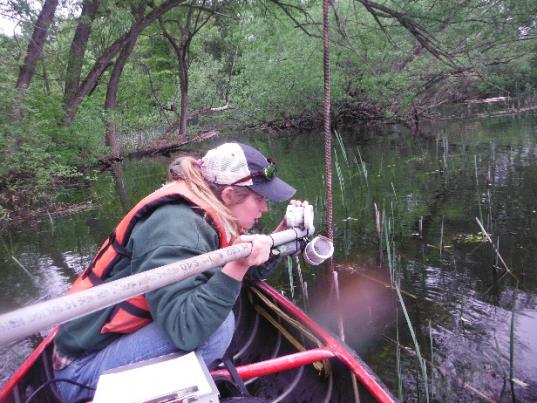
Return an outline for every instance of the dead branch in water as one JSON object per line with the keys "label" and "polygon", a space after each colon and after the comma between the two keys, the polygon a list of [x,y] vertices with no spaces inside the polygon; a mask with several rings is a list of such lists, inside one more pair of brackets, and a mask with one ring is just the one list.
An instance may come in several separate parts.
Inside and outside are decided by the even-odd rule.
{"label": "dead branch in water", "polygon": [[212,130],[207,132],[202,133],[194,137],[187,139],[178,139],[174,141],[160,140],[140,150],[128,154],[128,157],[138,157],[151,156],[159,154],[167,155],[172,153],[178,150],[182,147],[188,144],[199,142],[214,138],[220,134],[217,130]]}

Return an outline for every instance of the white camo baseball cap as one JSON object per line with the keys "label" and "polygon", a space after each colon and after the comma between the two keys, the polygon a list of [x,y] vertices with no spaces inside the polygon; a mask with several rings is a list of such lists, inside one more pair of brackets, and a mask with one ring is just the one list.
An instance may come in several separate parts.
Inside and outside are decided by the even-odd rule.
{"label": "white camo baseball cap", "polygon": [[201,170],[202,174],[207,181],[218,184],[240,186],[245,186],[269,200],[276,201],[284,201],[290,199],[297,190],[276,176],[276,165],[271,159],[267,159],[263,154],[256,149],[248,145],[239,143],[225,143],[213,149],[209,150],[201,160]]}

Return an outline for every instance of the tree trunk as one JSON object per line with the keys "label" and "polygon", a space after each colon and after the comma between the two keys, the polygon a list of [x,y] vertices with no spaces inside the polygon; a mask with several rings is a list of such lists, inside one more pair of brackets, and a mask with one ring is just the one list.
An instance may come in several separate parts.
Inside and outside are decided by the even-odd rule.
{"label": "tree trunk", "polygon": [[79,90],[81,73],[84,60],[85,53],[92,28],[92,24],[96,16],[99,5],[99,0],[84,0],[82,9],[77,27],[71,44],[65,78],[64,103],[64,107],[68,110],[72,104],[73,99]]}
{"label": "tree trunk", "polygon": [[17,91],[16,98],[14,101],[12,113],[15,120],[19,120],[22,115],[21,108],[24,102],[25,92],[32,80],[37,62],[41,56],[48,32],[48,29],[54,17],[56,9],[58,4],[58,0],[46,0],[36,22],[30,41],[28,45],[27,52],[23,64],[20,69],[18,78],[15,87]]}
{"label": "tree trunk", "polygon": [[129,31],[110,46],[104,52],[96,61],[86,77],[79,87],[76,93],[65,106],[65,122],[69,123],[73,120],[83,99],[95,85],[107,66],[117,53],[131,40],[137,38],[142,31],[162,15],[168,11],[184,2],[186,0],[167,0],[158,7],[154,8],[151,12],[141,19],[135,22]]}
{"label": "tree trunk", "polygon": [[188,111],[189,106],[188,87],[188,71],[189,67],[188,60],[188,53],[191,40],[193,35],[188,26],[190,24],[192,13],[192,9],[189,9],[187,20],[184,26],[180,27],[181,32],[179,41],[177,42],[175,38],[165,29],[164,25],[161,20],[161,29],[164,36],[166,38],[173,48],[177,58],[179,73],[179,85],[181,100],[179,115],[173,125],[166,131],[165,136],[173,136],[175,131],[179,129],[177,134],[178,138],[186,139],[189,116]]}
{"label": "tree trunk", "polygon": [[180,83],[181,103],[180,108],[179,127],[178,138],[186,138],[187,134],[188,114],[189,105],[188,84],[188,67],[186,59],[187,48],[186,50],[185,47],[181,47],[179,54],[179,75]]}
{"label": "tree trunk", "polygon": [[111,157],[119,157],[121,153],[120,144],[117,142],[115,116],[111,116],[116,109],[117,101],[117,93],[122,73],[130,55],[136,43],[137,38],[134,38],[123,48],[116,61],[108,84],[104,108],[108,121],[106,127],[106,133],[105,142],[111,149]]}
{"label": "tree trunk", "polygon": [[45,61],[43,60],[41,64],[42,68],[43,79],[44,85],[45,94],[46,96],[50,96],[51,94],[51,90]]}
{"label": "tree trunk", "polygon": [[23,64],[20,69],[19,76],[16,85],[16,89],[22,90],[28,87],[33,77],[35,71],[35,67],[37,62],[41,56],[48,32],[48,29],[53,19],[58,4],[58,0],[45,0],[43,7],[39,15],[33,31],[31,39],[29,43],[25,59]]}

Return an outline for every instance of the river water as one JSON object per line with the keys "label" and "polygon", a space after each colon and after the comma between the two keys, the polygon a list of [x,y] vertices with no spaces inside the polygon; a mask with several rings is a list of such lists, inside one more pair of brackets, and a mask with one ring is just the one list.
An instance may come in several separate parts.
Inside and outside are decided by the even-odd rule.
{"label": "river water", "polygon": [[[341,291],[339,307],[348,341],[396,395],[407,401],[440,401],[537,401],[537,272],[535,247],[537,239],[537,117],[531,116],[438,122],[424,129],[424,137],[411,138],[406,131],[395,126],[382,129],[346,128],[334,142],[333,196],[336,252],[335,257]],[[164,182],[169,158],[128,160],[113,170],[98,174],[95,182],[62,190],[57,199],[80,206],[79,212],[65,215],[45,214],[38,220],[18,222],[0,233],[0,312],[4,312],[63,294],[73,279],[80,273],[115,224],[130,206]],[[229,137],[255,145],[277,161],[279,175],[297,188],[297,197],[310,200],[316,207],[316,227],[322,231],[324,224],[323,140],[320,132],[300,135]],[[307,309],[318,321],[332,327],[336,309],[325,268],[302,268],[311,299],[304,301],[296,272],[291,279],[285,266],[269,281]],[[0,383],[4,383],[38,342],[37,336],[0,348]],[[275,204],[259,227],[264,232],[278,223],[286,207]],[[187,152],[199,154],[220,140],[195,146]],[[487,230],[494,246],[482,235],[477,219]]]}

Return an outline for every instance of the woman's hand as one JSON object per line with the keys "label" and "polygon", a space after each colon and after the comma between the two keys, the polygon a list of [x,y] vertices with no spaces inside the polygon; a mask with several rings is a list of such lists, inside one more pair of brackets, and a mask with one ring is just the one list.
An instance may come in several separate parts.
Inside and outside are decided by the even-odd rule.
{"label": "woman's hand", "polygon": [[247,256],[243,258],[235,260],[224,265],[222,272],[231,277],[239,281],[241,281],[250,267],[254,266],[258,266],[266,262],[269,258],[271,249],[273,245],[273,240],[269,236],[256,234],[254,235],[242,235],[236,239],[233,245],[247,242],[251,243],[252,247],[251,253]]}
{"label": "woman's hand", "polygon": [[[282,220],[278,225],[273,231],[273,233],[285,230],[289,228],[287,225],[286,221],[286,217],[284,216]],[[298,200],[290,200],[289,205],[292,205],[298,207],[305,206],[309,205],[309,202],[305,200],[304,201]]]}

